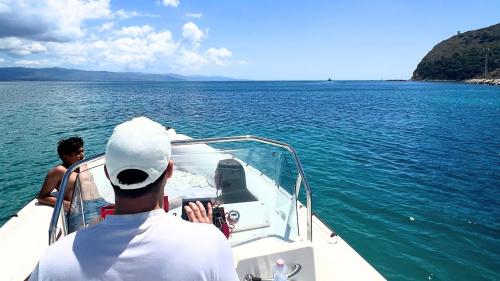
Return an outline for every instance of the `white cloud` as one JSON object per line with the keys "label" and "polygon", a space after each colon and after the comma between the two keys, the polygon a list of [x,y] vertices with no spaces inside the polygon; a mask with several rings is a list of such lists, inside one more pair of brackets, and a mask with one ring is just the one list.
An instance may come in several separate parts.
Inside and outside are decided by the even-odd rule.
{"label": "white cloud", "polygon": [[202,17],[202,13],[188,13],[184,15],[187,17],[190,18],[200,18]]}
{"label": "white cloud", "polygon": [[114,22],[107,22],[105,23],[99,27],[98,26],[97,31],[102,32],[112,30],[114,26]]}
{"label": "white cloud", "polygon": [[153,31],[153,29],[151,26],[147,25],[142,25],[144,26],[132,26],[124,27],[120,30],[116,32],[118,35],[125,36],[132,36],[134,37],[143,36]]}
{"label": "white cloud", "polygon": [[92,67],[94,70],[96,65],[106,69],[114,70],[133,69],[140,69],[157,64],[161,60],[167,59],[172,61],[174,56],[180,56],[176,53],[179,48],[179,44],[174,41],[169,30],[156,32],[151,26],[144,26],[129,26],[115,32],[104,39],[92,40],[83,42],[53,43],[50,44],[51,54],[56,58],[65,58],[65,62],[77,65],[84,65]]}
{"label": "white cloud", "polygon": [[116,16],[117,17],[122,19],[126,19],[128,18],[140,16],[140,14],[138,12],[134,11],[126,11],[122,9],[121,9],[117,11],[112,14]]}
{"label": "white cloud", "polygon": [[32,53],[38,53],[45,52],[47,50],[45,46],[44,46],[38,42],[33,42],[30,47],[31,54]]}
{"label": "white cloud", "polygon": [[7,37],[16,37],[41,41],[67,41],[82,37],[85,33],[82,29],[82,24],[85,20],[94,19],[106,18],[111,16],[109,0],[68,0],[52,1],[46,0],[42,1],[38,0],[3,0],[2,12],[0,14],[0,38]]}
{"label": "white cloud", "polygon": [[180,3],[180,1],[178,0],[163,0],[163,2],[162,2],[164,6],[178,7]]}
{"label": "white cloud", "polygon": [[205,33],[199,29],[197,25],[192,22],[185,23],[182,29],[183,31],[182,33],[183,37],[191,42],[195,48],[197,48],[202,38],[206,37]]}
{"label": "white cloud", "polygon": [[41,53],[46,51],[46,47],[39,42],[26,40],[13,37],[6,38],[0,38],[0,51],[3,51],[10,55],[15,56],[27,56],[33,54]]}
{"label": "white cloud", "polygon": [[167,31],[163,31],[158,33],[152,33],[147,36],[147,38],[149,42],[149,46],[150,51],[161,54],[171,54],[176,50],[179,48],[179,44],[174,42],[174,41],[171,34],[167,29]]}
{"label": "white cloud", "polygon": [[156,14],[148,14],[142,13],[135,11],[128,11],[121,9],[112,13],[112,17],[114,18],[121,19],[128,19],[134,17],[160,17],[160,15]]}
{"label": "white cloud", "polygon": [[223,47],[218,49],[212,48],[208,49],[206,52],[210,57],[214,57],[225,58],[231,56],[232,54],[230,51]]}
{"label": "white cloud", "polygon": [[6,61],[2,58],[0,58],[0,63],[2,63]]}
{"label": "white cloud", "polygon": [[[159,72],[174,72],[180,70],[195,70],[207,65],[227,65],[232,54],[227,48],[201,48],[201,42],[207,35],[208,29],[203,30],[191,21],[183,25],[181,37],[174,38],[171,31],[163,29],[157,30],[150,25],[117,27],[119,20],[137,16],[155,16],[122,10],[114,11],[110,10],[110,0],[0,0],[0,57],[7,55],[16,58],[15,64],[27,66],[55,66],[87,69],[116,71],[143,70]],[[99,21],[100,25],[91,25],[91,19],[107,20],[107,22]],[[187,17],[198,18],[203,15],[199,14],[186,14]],[[179,5],[179,1],[170,1],[172,5]]]}
{"label": "white cloud", "polygon": [[92,55],[87,44],[82,42],[75,42],[61,43],[55,42],[53,43],[48,43],[47,46],[48,50],[47,54],[56,65],[74,65],[72,66],[84,65],[93,59]]}
{"label": "white cloud", "polygon": [[65,64],[78,68],[95,69],[99,68],[116,71],[154,69],[158,71],[168,72],[196,70],[207,64],[222,65],[226,64],[224,60],[231,56],[231,52],[225,48],[210,48],[206,51],[200,52],[190,44],[184,45],[182,40],[175,40],[170,31],[166,30],[157,31],[149,26],[130,26],[111,33],[105,38],[95,40],[68,42],[54,42],[47,45],[48,54],[56,65]]}
{"label": "white cloud", "polygon": [[183,71],[184,70],[195,70],[200,69],[201,66],[208,63],[208,60],[204,57],[198,53],[194,51],[189,51],[185,50],[180,52],[181,56],[177,59],[177,63]]}
{"label": "white cloud", "polygon": [[19,61],[15,61],[16,66],[17,65],[28,66],[47,66],[49,63],[49,61],[45,60],[17,60]]}
{"label": "white cloud", "polygon": [[224,65],[224,59],[225,59],[231,56],[232,54],[230,51],[223,47],[218,49],[212,48],[208,49],[205,53],[208,59],[218,65]]}

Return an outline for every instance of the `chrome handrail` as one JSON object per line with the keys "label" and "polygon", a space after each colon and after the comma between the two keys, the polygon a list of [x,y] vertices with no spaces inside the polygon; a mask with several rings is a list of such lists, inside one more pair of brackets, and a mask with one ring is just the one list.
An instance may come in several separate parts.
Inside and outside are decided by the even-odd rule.
{"label": "chrome handrail", "polygon": [[[170,141],[172,145],[183,145],[198,144],[219,143],[245,141],[255,141],[280,147],[286,149],[291,153],[297,168],[299,175],[302,179],[306,193],[307,217],[307,239],[312,242],[312,191],[307,181],[301,164],[295,149],[286,143],[265,138],[249,135],[245,135],[241,136],[227,137],[196,139],[174,140]],[[59,194],[63,196],[58,196],[54,209],[49,227],[49,244],[55,243],[57,236],[56,230],[59,216],[61,215],[63,220],[63,233],[65,236],[69,230],[65,221],[66,217],[63,207],[64,197],[70,175],[78,169],[81,165],[103,157],[104,153],[85,159],[79,161],[70,166],[64,175],[60,187]],[[300,184],[297,184],[295,192],[299,193]]]}
{"label": "chrome handrail", "polygon": [[[246,274],[244,278],[244,281],[257,281],[255,280],[264,281],[271,281],[275,280],[275,279],[271,277],[267,278],[254,276],[253,274]],[[287,280],[292,277],[299,273],[302,268],[303,267],[299,264],[295,264],[292,268],[292,270],[286,274],[287,276]]]}

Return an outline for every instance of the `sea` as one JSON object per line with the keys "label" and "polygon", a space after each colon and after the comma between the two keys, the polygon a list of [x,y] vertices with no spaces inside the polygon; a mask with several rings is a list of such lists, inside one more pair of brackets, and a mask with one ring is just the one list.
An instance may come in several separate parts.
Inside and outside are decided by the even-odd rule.
{"label": "sea", "polygon": [[500,87],[457,83],[369,81],[283,81],[265,82],[239,81],[228,82],[0,82],[0,225],[4,223],[36,196],[48,170],[59,163],[56,148],[58,140],[75,135],[83,136],[87,156],[102,153],[114,126],[133,117],[146,116],[195,138],[251,134],[290,143],[297,151],[313,191],[314,211],[388,280],[500,280]]}

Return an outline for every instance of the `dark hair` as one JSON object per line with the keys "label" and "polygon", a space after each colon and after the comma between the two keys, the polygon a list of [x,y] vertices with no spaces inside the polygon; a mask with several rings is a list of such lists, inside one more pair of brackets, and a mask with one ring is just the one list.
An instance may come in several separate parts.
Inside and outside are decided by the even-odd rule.
{"label": "dark hair", "polygon": [[67,139],[63,139],[58,142],[58,144],[57,151],[62,161],[63,159],[63,155],[69,155],[74,152],[77,152],[84,144],[83,140],[81,137],[75,136],[76,137],[71,137]]}
{"label": "dark hair", "polygon": [[[149,193],[156,193],[160,187],[163,188],[160,184],[165,175],[166,169],[162,174],[156,181],[138,189],[124,190],[117,186],[112,185],[116,196],[128,198],[136,198],[145,195]],[[120,183],[127,184],[134,184],[139,183],[144,181],[148,176],[145,172],[137,169],[127,169],[120,172],[117,177]]]}

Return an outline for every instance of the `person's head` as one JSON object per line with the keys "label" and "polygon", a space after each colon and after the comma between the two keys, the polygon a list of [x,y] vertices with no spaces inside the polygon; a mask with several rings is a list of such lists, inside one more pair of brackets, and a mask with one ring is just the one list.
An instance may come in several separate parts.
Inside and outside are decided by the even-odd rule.
{"label": "person's head", "polygon": [[82,138],[75,136],[76,137],[71,137],[67,139],[60,140],[58,143],[57,151],[61,160],[62,160],[64,165],[68,167],[78,161],[84,159],[84,149],[83,147],[84,143]]}
{"label": "person's head", "polygon": [[172,175],[173,167],[173,163],[170,159],[171,155],[171,149],[170,140],[166,130],[162,125],[144,117],[138,117],[117,126],[108,141],[105,154],[105,172],[113,187],[118,204],[119,199],[124,199],[128,200],[141,198],[151,202],[158,200],[163,199],[163,188],[167,179]]}

